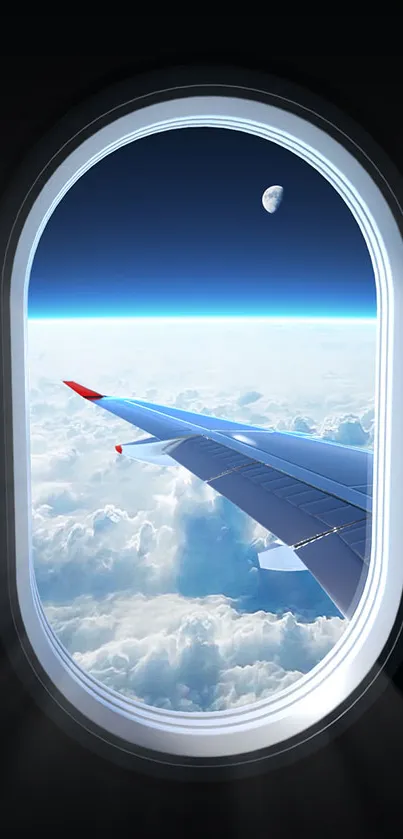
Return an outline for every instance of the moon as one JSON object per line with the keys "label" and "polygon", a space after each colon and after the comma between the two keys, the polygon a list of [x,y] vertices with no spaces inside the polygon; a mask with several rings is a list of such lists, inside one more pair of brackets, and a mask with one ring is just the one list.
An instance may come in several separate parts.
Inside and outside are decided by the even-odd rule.
{"label": "moon", "polygon": [[279,185],[274,185],[267,188],[264,192],[262,196],[262,204],[264,208],[268,213],[273,214],[278,208],[282,200],[283,194],[283,187]]}

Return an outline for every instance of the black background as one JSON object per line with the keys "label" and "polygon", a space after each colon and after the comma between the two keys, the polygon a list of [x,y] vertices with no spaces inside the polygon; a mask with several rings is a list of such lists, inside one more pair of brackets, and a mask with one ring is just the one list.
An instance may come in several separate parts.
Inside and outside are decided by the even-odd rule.
{"label": "black background", "polygon": [[[176,837],[199,835],[243,837],[296,836],[381,836],[400,835],[403,827],[403,717],[402,676],[400,672],[379,699],[347,731],[318,752],[290,766],[243,780],[185,783],[151,778],[138,772],[121,769],[77,744],[43,713],[23,689],[1,649],[0,674],[0,828],[6,837],[39,830],[88,832],[104,831],[141,837],[171,834]],[[401,111],[400,56],[359,55],[285,56],[273,54],[264,38],[245,45],[242,35],[228,37],[226,46],[212,36],[206,43],[203,37],[190,49],[179,35],[167,37],[158,44],[154,34],[145,26],[136,41],[136,55],[4,56],[0,61],[1,126],[0,137],[0,190],[4,189],[23,157],[66,111],[103,87],[139,72],[191,62],[233,65],[266,71],[304,86],[340,107],[367,130],[402,172],[403,146]]]}

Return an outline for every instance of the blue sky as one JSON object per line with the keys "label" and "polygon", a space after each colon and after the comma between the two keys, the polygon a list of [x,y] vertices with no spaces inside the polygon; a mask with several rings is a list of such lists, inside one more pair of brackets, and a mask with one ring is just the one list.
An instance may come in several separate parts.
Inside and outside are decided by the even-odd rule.
{"label": "blue sky", "polygon": [[[360,230],[342,199],[319,173],[286,149],[248,134],[222,129],[195,128],[171,131],[147,137],[114,152],[87,172],[62,200],[47,225],[35,255],[29,291],[29,317],[73,317],[217,315],[314,316],[372,317],[376,312],[375,284],[369,255]],[[284,198],[277,212],[270,216],[261,205],[262,192],[272,183],[284,186]]]}

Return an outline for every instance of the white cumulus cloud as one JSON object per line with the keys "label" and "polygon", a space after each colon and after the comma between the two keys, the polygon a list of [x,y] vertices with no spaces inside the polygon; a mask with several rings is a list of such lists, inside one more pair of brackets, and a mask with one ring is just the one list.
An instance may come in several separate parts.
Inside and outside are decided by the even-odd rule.
{"label": "white cumulus cloud", "polygon": [[109,687],[122,691],[125,695],[160,707],[186,711],[219,710],[263,699],[294,682],[321,660],[342,634],[344,622],[338,618],[319,618],[313,623],[299,623],[290,612],[280,618],[262,611],[252,614],[239,614],[231,600],[222,596],[186,599],[174,593],[147,598],[141,595],[115,597],[99,602],[90,597],[78,598],[72,606],[48,606],[48,617],[61,640],[80,665]]}
{"label": "white cumulus cloud", "polygon": [[323,658],[344,631],[345,624],[310,574],[267,573],[264,585],[257,567],[257,552],[272,538],[255,522],[186,471],[136,463],[116,454],[114,445],[135,440],[143,433],[75,395],[62,384],[63,379],[78,381],[105,394],[139,398],[270,427],[319,434],[342,443],[372,445],[375,328],[364,325],[348,334],[347,328],[302,325],[268,326],[262,323],[194,324],[185,321],[170,328],[154,322],[62,322],[30,323],[29,332],[33,554],[38,587],[51,625],[80,666],[114,689],[156,706],[186,710],[220,710],[261,699],[291,684]]}

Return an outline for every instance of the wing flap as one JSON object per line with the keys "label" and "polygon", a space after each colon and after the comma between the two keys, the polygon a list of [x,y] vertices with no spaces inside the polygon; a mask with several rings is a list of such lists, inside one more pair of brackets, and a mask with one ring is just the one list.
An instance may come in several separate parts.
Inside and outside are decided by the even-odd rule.
{"label": "wing flap", "polygon": [[347,544],[342,535],[345,531],[338,533],[331,533],[310,542],[294,550],[320,584],[329,595],[344,616],[348,618],[353,614],[363,590],[367,575],[368,569],[351,546]]}

